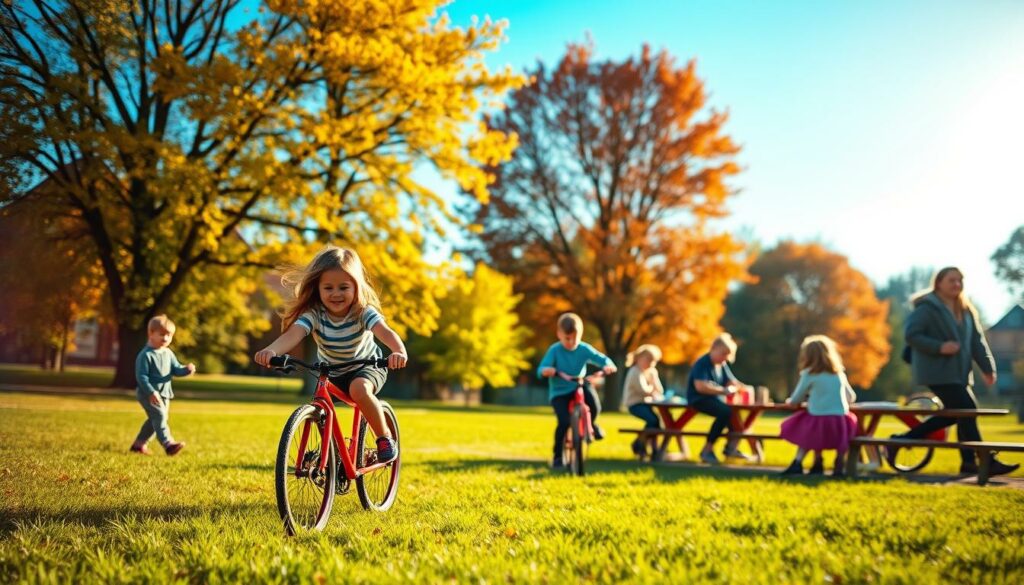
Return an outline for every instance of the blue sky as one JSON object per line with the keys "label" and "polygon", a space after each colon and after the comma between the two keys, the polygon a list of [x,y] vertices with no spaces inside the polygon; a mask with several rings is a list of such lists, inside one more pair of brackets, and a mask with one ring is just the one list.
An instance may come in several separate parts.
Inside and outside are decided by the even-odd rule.
{"label": "blue sky", "polygon": [[1012,300],[995,278],[989,257],[1024,220],[1024,2],[1004,1],[966,2],[801,2],[548,0],[457,0],[444,8],[457,26],[469,24],[473,15],[508,20],[507,43],[486,59],[491,68],[509,65],[519,71],[541,60],[553,64],[563,55],[566,44],[592,36],[599,58],[619,59],[637,53],[644,42],[675,55],[681,65],[693,57],[711,95],[710,105],[731,113],[727,131],[744,148],[739,160],[745,170],[733,185],[742,191],[731,204],[732,216],[719,224],[721,229],[739,230],[769,246],[781,238],[820,241],[849,257],[853,265],[879,283],[914,266],[959,265],[965,272],[967,290],[991,323],[1011,306]]}

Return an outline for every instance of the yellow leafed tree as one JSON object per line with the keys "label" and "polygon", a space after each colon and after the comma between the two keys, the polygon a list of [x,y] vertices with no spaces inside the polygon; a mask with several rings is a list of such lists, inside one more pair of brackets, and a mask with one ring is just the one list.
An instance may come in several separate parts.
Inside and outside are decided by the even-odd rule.
{"label": "yellow leafed tree", "polygon": [[479,200],[486,200],[489,177],[481,168],[505,160],[515,145],[514,136],[481,126],[476,114],[521,80],[508,71],[493,73],[483,65],[483,55],[500,43],[503,25],[486,20],[465,29],[452,27],[435,0],[267,0],[252,12],[235,0],[61,0],[0,3],[0,110],[4,128],[0,154],[7,175],[1,201],[22,198],[36,182],[47,181],[73,221],[92,240],[118,326],[121,356],[114,384],[131,386],[134,349],[145,343],[145,321],[181,301],[190,275],[227,266],[271,267],[282,262],[304,262],[325,240],[357,248],[384,291],[385,311],[394,323],[426,334],[436,326],[435,286],[421,256],[423,233],[440,229],[440,219],[452,219],[444,201],[414,178],[415,165],[430,165]]}
{"label": "yellow leafed tree", "polygon": [[522,297],[513,293],[512,279],[479,263],[470,277],[453,270],[447,280],[447,289],[438,301],[441,308],[440,326],[432,336],[417,341],[415,351],[428,365],[428,377],[437,381],[459,383],[467,392],[476,391],[489,384],[493,387],[506,387],[514,385],[516,374],[529,366],[528,359],[533,351],[525,344],[530,331],[520,323],[515,309]]}

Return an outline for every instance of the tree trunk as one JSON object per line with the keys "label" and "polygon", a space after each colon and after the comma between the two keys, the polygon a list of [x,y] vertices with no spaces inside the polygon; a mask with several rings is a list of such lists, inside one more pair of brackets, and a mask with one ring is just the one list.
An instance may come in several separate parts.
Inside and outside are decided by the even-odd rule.
{"label": "tree trunk", "polygon": [[625,363],[627,350],[613,350],[609,356],[618,368],[617,372],[606,377],[606,381],[604,387],[604,398],[602,402],[602,409],[609,411],[619,411],[621,406],[623,394],[623,385],[625,377]]}
{"label": "tree trunk", "polygon": [[61,342],[56,359],[56,370],[62,373],[66,370],[65,369],[66,356],[70,333],[70,318],[64,322],[61,338]]}
{"label": "tree trunk", "polygon": [[110,387],[116,388],[136,388],[135,367],[135,360],[138,352],[147,343],[147,326],[145,322],[141,327],[134,328],[124,324],[118,324],[118,354],[115,375]]}

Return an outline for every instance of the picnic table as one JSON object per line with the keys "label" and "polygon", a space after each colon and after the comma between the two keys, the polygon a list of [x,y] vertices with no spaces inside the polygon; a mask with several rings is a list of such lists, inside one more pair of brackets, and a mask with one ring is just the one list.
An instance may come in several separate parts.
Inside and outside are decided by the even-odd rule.
{"label": "picnic table", "polygon": [[[1007,409],[942,409],[914,406],[908,407],[895,404],[870,403],[851,404],[851,411],[858,416],[858,436],[874,437],[883,416],[894,416],[910,429],[921,424],[926,417],[938,415],[957,418],[1002,415],[1009,414]],[[750,430],[763,412],[781,412],[792,413],[806,406],[781,403],[757,404],[726,402],[732,410],[731,431],[723,436],[744,441],[749,445],[751,453],[760,463],[764,459],[763,439],[781,439],[777,434],[758,434]],[[687,431],[686,426],[700,413],[683,401],[673,400],[662,400],[648,403],[659,413],[665,427],[659,432],[653,433],[662,439],[657,449],[660,456],[665,454],[671,439],[675,439],[680,451],[685,458],[689,458],[689,450],[684,440],[684,436],[705,436],[707,431]],[[929,436],[930,439],[945,440],[946,430],[942,429]]]}

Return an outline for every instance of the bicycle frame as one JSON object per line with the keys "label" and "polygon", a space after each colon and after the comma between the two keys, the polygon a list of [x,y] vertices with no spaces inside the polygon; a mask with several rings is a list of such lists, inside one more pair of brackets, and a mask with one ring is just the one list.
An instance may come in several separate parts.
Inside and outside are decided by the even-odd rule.
{"label": "bicycle frame", "polygon": [[[348,394],[343,392],[330,381],[327,373],[321,373],[318,378],[317,385],[311,404],[321,409],[324,414],[325,444],[329,441],[333,442],[342,464],[347,479],[352,480],[380,468],[387,466],[392,462],[377,463],[357,469],[355,465],[356,457],[356,441],[352,440],[346,448],[341,448],[346,444],[344,435],[341,430],[332,397],[352,406],[354,414],[352,422],[351,437],[356,437],[363,415],[358,406]],[[299,444],[298,459],[295,466],[297,475],[302,468],[302,458],[306,450],[310,430],[308,421],[303,429]],[[318,469],[322,474],[326,469],[329,450],[321,449]]]}
{"label": "bicycle frame", "polygon": [[586,438],[589,443],[593,436],[593,428],[591,412],[589,406],[586,404],[584,396],[584,380],[578,380],[576,390],[573,399],[569,401],[568,408],[570,416],[577,406],[582,406],[584,416],[580,419],[580,433]]}

